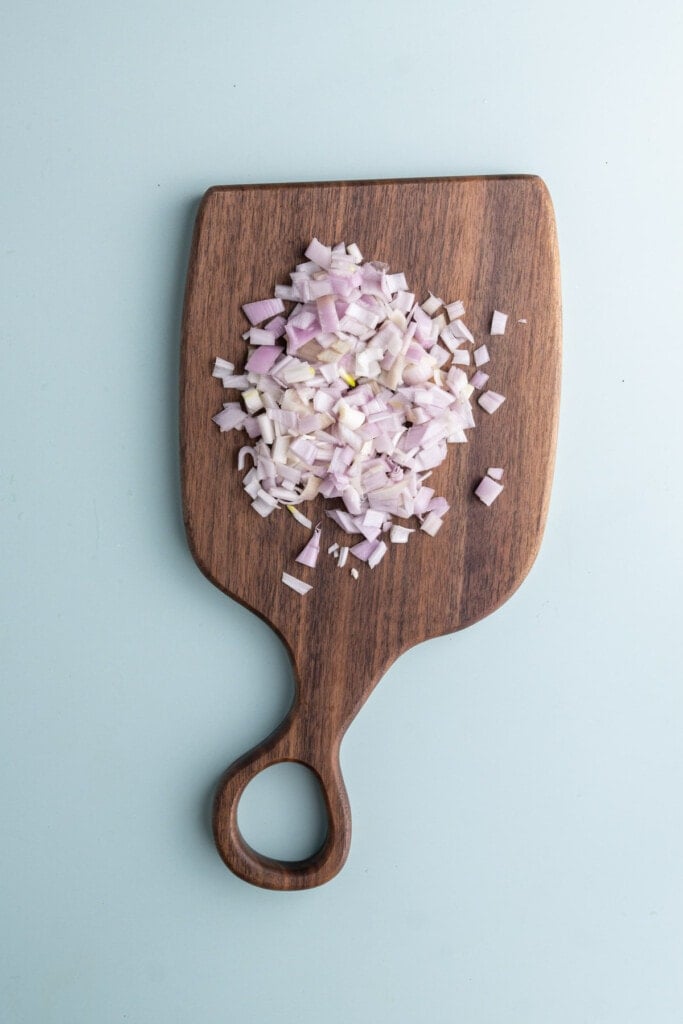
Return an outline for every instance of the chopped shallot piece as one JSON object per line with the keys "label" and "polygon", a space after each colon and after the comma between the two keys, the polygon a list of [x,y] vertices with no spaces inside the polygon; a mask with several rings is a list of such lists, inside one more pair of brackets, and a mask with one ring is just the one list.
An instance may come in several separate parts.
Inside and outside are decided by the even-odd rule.
{"label": "chopped shallot piece", "polygon": [[254,448],[250,446],[242,446],[239,450],[237,463],[238,467],[238,471],[243,471],[245,464],[246,456],[250,455],[255,464],[257,457],[256,452]]}
{"label": "chopped shallot piece", "polygon": [[246,371],[250,374],[267,374],[273,365],[279,358],[284,351],[278,346],[267,347],[259,347],[254,350],[249,357],[245,366]]}
{"label": "chopped shallot piece", "polygon": [[271,504],[264,499],[259,492],[251,503],[251,507],[263,518],[265,518],[271,514],[277,506]]}
{"label": "chopped shallot piece", "polygon": [[473,342],[474,338],[471,332],[463,322],[461,319],[457,318],[450,323],[449,328],[454,338],[460,338],[469,342]]}
{"label": "chopped shallot piece", "polygon": [[281,299],[277,298],[272,298],[248,303],[242,306],[243,311],[253,326],[284,312],[284,305]]}
{"label": "chopped shallot piece", "polygon": [[293,517],[303,526],[309,529],[312,529],[312,522],[292,504],[287,504],[287,508]]}
{"label": "chopped shallot piece", "polygon": [[452,358],[454,364],[461,365],[470,365],[470,354],[469,350],[457,348],[453,350]]}
{"label": "chopped shallot piece", "polygon": [[394,293],[400,291],[398,290],[408,291],[408,287],[404,273],[397,273],[399,274],[387,275],[386,279],[390,292]]}
{"label": "chopped shallot piece", "polygon": [[392,525],[390,531],[390,541],[393,543],[407,543],[411,534],[415,531],[414,530],[398,525]]}
{"label": "chopped shallot piece", "polygon": [[479,367],[490,361],[490,357],[486,345],[483,345],[476,349],[475,348],[473,355],[475,366]]}
{"label": "chopped shallot piece", "polygon": [[480,395],[478,399],[478,403],[487,413],[492,414],[502,405],[505,400],[505,397],[493,391],[489,390]]}
{"label": "chopped shallot piece", "polygon": [[370,568],[374,568],[381,560],[387,552],[388,548],[385,542],[381,541],[377,541],[375,546],[367,561]]}
{"label": "chopped shallot piece", "polygon": [[230,376],[234,373],[234,364],[216,357],[212,376],[222,379]]}
{"label": "chopped shallot piece", "polygon": [[297,562],[311,568],[315,568],[318,559],[320,548],[320,542],[321,526],[318,524],[310,539],[296,558]]}
{"label": "chopped shallot piece", "polygon": [[329,546],[327,550],[328,554],[332,554],[332,555],[336,554],[339,550],[339,544],[335,542]]}
{"label": "chopped shallot piece", "polygon": [[429,298],[423,302],[421,307],[426,314],[431,317],[436,313],[438,309],[442,307],[443,303],[441,299],[430,293]]}
{"label": "chopped shallot piece", "polygon": [[520,318],[522,319],[518,319],[517,323],[522,324],[527,324],[528,322],[529,321],[525,318]]}
{"label": "chopped shallot piece", "polygon": [[427,533],[431,536],[435,536],[443,524],[443,520],[439,516],[432,512],[430,512],[425,518],[421,525],[421,530]]}
{"label": "chopped shallot piece", "polygon": [[270,346],[275,345],[277,339],[274,332],[256,327],[252,327],[248,333],[248,339],[250,344],[254,346],[259,346],[263,345]]}
{"label": "chopped shallot piece", "polygon": [[332,257],[331,248],[320,243],[317,238],[314,238],[305,252],[306,257],[316,263],[324,269],[329,269]]}
{"label": "chopped shallot piece", "polygon": [[506,327],[508,316],[497,310],[493,313],[490,332],[491,336],[504,335]]}
{"label": "chopped shallot piece", "polygon": [[358,570],[354,567],[352,567],[350,571],[351,575],[354,580],[358,580],[359,576],[359,574]]}
{"label": "chopped shallot piece", "polygon": [[247,410],[251,414],[253,414],[264,408],[261,396],[256,388],[252,388],[242,393],[242,399]]}
{"label": "chopped shallot piece", "polygon": [[487,468],[487,475],[498,482],[502,479],[504,472],[503,468]]}
{"label": "chopped shallot piece", "polygon": [[376,542],[368,540],[364,540],[350,548],[350,552],[357,558],[362,561],[368,561],[373,551]]}
{"label": "chopped shallot piece", "polygon": [[281,579],[282,583],[289,587],[301,595],[305,595],[312,589],[312,585],[308,584],[283,571]]}
{"label": "chopped shallot piece", "polygon": [[465,313],[465,306],[461,300],[458,300],[445,306],[449,321],[452,321],[461,318]]}
{"label": "chopped shallot piece", "polygon": [[249,381],[246,374],[238,375],[229,375],[226,373],[222,378],[224,388],[229,389],[246,390],[249,386]]}
{"label": "chopped shallot piece", "polygon": [[441,518],[449,511],[450,506],[447,500],[443,497],[433,497],[427,508],[427,512],[432,512]]}
{"label": "chopped shallot piece", "polygon": [[274,335],[277,340],[285,333],[286,320],[280,314],[265,324],[264,329]]}
{"label": "chopped shallot piece", "polygon": [[349,550],[349,546],[342,546],[339,548],[338,565],[339,568],[343,568],[346,564],[348,558]]}
{"label": "chopped shallot piece", "polygon": [[269,418],[267,414],[264,413],[256,417],[256,419],[263,441],[267,444],[272,444],[275,439],[275,434],[272,422]]}
{"label": "chopped shallot piece", "polygon": [[485,505],[489,506],[493,503],[503,490],[503,485],[490,478],[489,476],[485,476],[480,482],[474,493]]}
{"label": "chopped shallot piece", "polygon": [[213,417],[213,421],[217,424],[222,432],[231,430],[241,426],[246,418],[246,413],[240,408],[239,403],[226,403],[222,411],[217,414]]}
{"label": "chopped shallot piece", "polygon": [[483,371],[479,370],[474,373],[470,380],[470,385],[475,389],[480,389],[485,386],[489,379],[489,375]]}

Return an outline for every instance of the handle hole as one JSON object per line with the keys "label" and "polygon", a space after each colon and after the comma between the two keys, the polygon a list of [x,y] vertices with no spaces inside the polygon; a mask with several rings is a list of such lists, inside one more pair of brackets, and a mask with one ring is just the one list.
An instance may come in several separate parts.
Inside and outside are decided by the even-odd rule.
{"label": "handle hole", "polygon": [[285,861],[297,861],[312,856],[323,846],[327,833],[327,812],[321,788],[316,775],[302,763],[282,762],[265,768],[249,782],[240,800],[237,813],[240,831],[251,847],[262,855]]}

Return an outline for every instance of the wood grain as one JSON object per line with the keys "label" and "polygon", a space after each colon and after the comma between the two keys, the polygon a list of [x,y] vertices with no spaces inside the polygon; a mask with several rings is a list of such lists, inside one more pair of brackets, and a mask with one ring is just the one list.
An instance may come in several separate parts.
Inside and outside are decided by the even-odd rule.
{"label": "wood grain", "polygon": [[[523,581],[539,549],[550,496],[558,416],[561,350],[559,262],[552,205],[543,181],[532,175],[210,188],[197,215],[187,282],[181,356],[181,454],[184,513],[188,542],[198,566],[216,586],[264,618],[285,642],[294,666],[297,696],[284,722],[268,739],[232,765],[218,787],[214,815],[215,842],[226,864],[245,881],[273,889],[299,889],[321,884],[337,874],[348,854],[351,829],[349,805],[339,766],[339,747],[346,729],[388,666],[413,644],[469,626],[499,607]],[[367,259],[378,259],[403,272],[419,297],[431,290],[448,301],[461,297],[467,308],[466,323],[492,354],[490,386],[508,399],[492,417],[476,407],[477,426],[467,444],[449,446],[449,456],[430,481],[453,505],[436,539],[417,532],[408,545],[395,545],[374,571],[363,566],[357,583],[325,555],[315,571],[297,565],[295,574],[316,584],[304,598],[280,584],[307,534],[283,512],[262,520],[251,510],[236,469],[236,454],[244,435],[219,433],[210,420],[225,399],[220,382],[210,376],[216,355],[243,365],[245,321],[240,304],[271,295],[275,283],[284,283],[313,235],[328,243],[356,241]],[[327,840],[314,857],[288,864],[263,857],[247,845],[237,827],[237,804],[245,785],[264,767],[285,760],[299,761],[313,769],[323,789],[329,818]],[[494,506],[487,508],[473,496],[474,486],[490,465],[505,467],[505,490]],[[346,537],[323,515],[320,498],[306,510],[312,520],[324,519],[323,548]],[[488,338],[491,313],[496,308],[510,313],[505,337]],[[418,683],[428,697],[428,681]]]}

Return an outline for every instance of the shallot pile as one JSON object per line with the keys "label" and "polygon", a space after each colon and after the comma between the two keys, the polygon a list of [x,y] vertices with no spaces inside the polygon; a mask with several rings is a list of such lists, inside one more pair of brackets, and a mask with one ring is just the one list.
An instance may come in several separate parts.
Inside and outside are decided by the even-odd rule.
{"label": "shallot pile", "polygon": [[[506,399],[486,387],[489,352],[484,344],[469,350],[475,339],[462,318],[466,310],[461,300],[446,303],[432,294],[420,305],[402,273],[390,273],[387,264],[364,260],[356,244],[327,246],[314,238],[286,285],[276,285],[274,297],[248,303],[242,307],[252,327],[243,335],[250,349],[243,369],[217,357],[213,373],[226,388],[239,391],[241,401],[228,401],[213,419],[221,431],[244,430],[252,443],[240,449],[237,469],[244,471],[247,457],[253,461],[242,481],[253,508],[263,518],[283,507],[310,531],[313,524],[299,508],[319,495],[342,502],[325,513],[347,534],[362,538],[352,546],[331,545],[328,551],[343,569],[350,554],[373,569],[387,553],[388,543],[406,543],[416,528],[400,524],[412,518],[426,534],[436,535],[450,504],[426,483],[432,471],[446,459],[448,443],[466,443],[466,432],[476,426],[470,399],[479,390],[478,404],[491,415]],[[494,469],[474,492],[487,505],[502,491],[502,469]],[[314,568],[320,553],[321,525],[316,527],[296,561]],[[303,595],[312,586],[285,572],[281,581]],[[494,311],[490,334],[505,332],[507,315]],[[465,370],[473,358],[476,371],[470,379]]]}

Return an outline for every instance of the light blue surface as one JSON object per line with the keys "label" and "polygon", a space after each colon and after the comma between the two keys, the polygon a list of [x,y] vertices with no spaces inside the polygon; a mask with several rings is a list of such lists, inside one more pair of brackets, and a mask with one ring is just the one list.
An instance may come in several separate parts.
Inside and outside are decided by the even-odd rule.
{"label": "light blue surface", "polygon": [[[1,364],[2,668],[1,1018],[4,1024],[260,1024],[264,1022],[434,1024],[678,1024],[683,1018],[683,743],[681,592],[681,236],[681,15],[678,3],[394,3],[119,3],[67,3],[7,5],[2,20]],[[552,190],[559,225],[565,305],[564,393],[556,482],[544,547],[528,582],[499,613],[468,631],[412,650],[392,668],[344,741],[343,764],[354,813],[354,843],[346,869],[327,887],[294,895],[262,892],[235,879],[215,856],[207,823],[211,790],[224,765],[275,726],[287,706],[292,687],[287,660],[273,633],[202,578],[185,547],[178,501],[176,379],[179,316],[191,225],[199,196],[210,184],[470,173],[539,172]],[[269,835],[262,815],[281,795],[277,779],[245,811],[250,834]],[[302,789],[303,835],[315,835],[317,821]]]}

